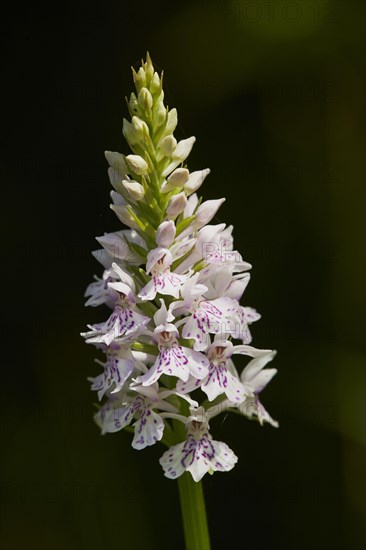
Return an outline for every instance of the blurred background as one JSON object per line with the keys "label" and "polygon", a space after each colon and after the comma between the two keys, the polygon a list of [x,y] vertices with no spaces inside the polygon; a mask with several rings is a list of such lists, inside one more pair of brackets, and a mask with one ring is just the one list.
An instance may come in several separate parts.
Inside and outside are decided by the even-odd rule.
{"label": "blurred background", "polygon": [[148,48],[157,70],[164,69],[166,104],[179,110],[177,138],[198,137],[189,161],[190,170],[212,168],[202,190],[206,199],[227,196],[216,221],[235,225],[236,248],[253,264],[252,279],[246,293],[246,303],[260,310],[263,319],[253,328],[254,346],[277,349],[277,375],[261,396],[264,403],[281,428],[262,427],[235,415],[217,418],[211,426],[216,439],[225,440],[240,458],[233,472],[204,478],[213,549],[363,549],[365,512],[364,310],[365,284],[364,228],[365,66],[365,3],[360,1],[269,1],[257,0],[156,2],[58,3],[42,8],[32,3],[3,16],[3,134],[5,141],[1,151],[4,198],[2,213],[5,285],[2,300],[8,307],[4,315],[14,341],[3,346],[10,354],[2,364],[0,545],[3,550],[125,550],[184,548],[176,484],[164,478],[157,460],[164,450],[159,445],[139,453],[130,447],[130,435],[124,432],[101,437],[92,419],[94,398],[86,378],[97,373],[93,352],[78,335],[88,324],[105,318],[105,310],[84,309],[84,288],[101,269],[90,253],[96,247],[95,236],[120,228],[109,206],[109,184],[104,149],[128,152],[120,129],[127,112],[124,97],[133,90],[130,66],[137,66]]}

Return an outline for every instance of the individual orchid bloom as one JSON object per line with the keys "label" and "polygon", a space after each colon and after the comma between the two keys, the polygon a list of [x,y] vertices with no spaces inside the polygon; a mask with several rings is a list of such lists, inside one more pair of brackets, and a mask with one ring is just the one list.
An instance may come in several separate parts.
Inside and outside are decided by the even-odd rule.
{"label": "individual orchid bloom", "polygon": [[183,381],[187,381],[190,375],[194,380],[202,380],[207,375],[208,371],[209,360],[206,356],[199,352],[183,346],[178,343],[179,333],[176,327],[172,322],[174,318],[170,310],[167,309],[163,300],[161,300],[161,307],[155,315],[154,319],[156,326],[154,333],[155,339],[159,349],[159,353],[154,364],[147,373],[141,376],[136,380],[144,386],[148,386],[158,381],[161,375],[164,374],[177,377]]}
{"label": "individual orchid bloom", "polygon": [[276,351],[269,351],[256,357],[246,366],[241,375],[241,381],[245,388],[246,393],[248,396],[246,400],[239,409],[244,415],[250,418],[257,418],[261,426],[265,421],[274,427],[278,427],[278,422],[273,420],[261,403],[258,397],[258,395],[266,386],[277,372],[277,369],[273,368],[264,368],[274,357],[276,355]]}
{"label": "individual orchid bloom", "polygon": [[271,350],[260,350],[247,345],[235,345],[228,339],[226,335],[221,333],[216,335],[214,341],[206,352],[210,362],[208,375],[202,380],[195,380],[191,376],[187,382],[178,381],[176,390],[182,393],[190,392],[198,388],[205,392],[210,402],[214,400],[223,393],[231,403],[241,403],[245,400],[248,393],[240,379],[236,368],[232,360],[232,355],[243,355],[253,357],[258,357],[271,352]]}
{"label": "individual orchid bloom", "polygon": [[219,333],[223,324],[225,325],[231,321],[227,318],[226,313],[229,309],[231,304],[227,302],[227,298],[220,298],[211,301],[205,300],[197,300],[192,303],[190,307],[191,315],[185,319],[185,323],[182,330],[182,336],[186,339],[194,339],[193,348],[198,351],[203,351],[207,349],[211,341],[209,335]]}
{"label": "individual orchid bloom", "polygon": [[184,235],[197,231],[207,224],[213,219],[220,207],[226,199],[225,198],[214,200],[209,200],[199,204],[197,195],[195,194],[190,196],[184,207],[184,219],[195,214],[194,219],[185,231]]}
{"label": "individual orchid bloom", "polygon": [[212,264],[203,269],[199,273],[199,282],[204,284],[208,289],[205,294],[205,297],[210,300],[219,297],[228,297],[239,302],[250,280],[250,273],[248,272],[233,274],[232,265],[228,263],[223,263],[213,266]]}
{"label": "individual orchid bloom", "polygon": [[237,303],[232,299],[225,297],[212,300],[207,300],[203,297],[208,288],[204,285],[196,283],[200,274],[197,273],[183,286],[181,291],[184,302],[177,302],[177,307],[183,303],[188,315],[178,323],[183,325],[182,334],[183,338],[194,340],[193,348],[197,351],[203,351],[207,349],[211,342],[209,334],[225,333],[237,330],[234,325],[236,321],[234,317],[237,313]]}
{"label": "individual orchid bloom", "polygon": [[95,417],[96,422],[101,428],[103,434],[116,432],[131,424],[133,419],[137,418],[134,427],[135,431],[132,446],[136,449],[141,449],[154,444],[162,439],[164,428],[164,421],[159,414],[153,410],[154,403],[147,397],[139,394],[125,402],[121,402],[117,400],[109,400],[98,412]]}
{"label": "individual orchid bloom", "polygon": [[131,265],[140,265],[143,263],[143,259],[137,254],[133,250],[129,244],[136,245],[142,248],[146,248],[146,245],[144,241],[135,230],[128,229],[106,234],[97,238],[97,240],[104,248],[107,253],[110,257],[112,262],[127,262]]}
{"label": "individual orchid bloom", "polygon": [[175,149],[171,155],[171,161],[162,174],[165,177],[169,175],[173,170],[187,158],[190,153],[194,143],[195,143],[196,139],[193,135],[192,137],[179,141]]}
{"label": "individual orchid bloom", "polygon": [[252,337],[249,329],[249,325],[255,322],[261,318],[261,315],[254,309],[250,307],[245,307],[241,306],[237,301],[236,304],[236,310],[233,315],[235,330],[231,333],[234,338],[239,339],[245,344],[250,344],[252,340]]}
{"label": "individual orchid bloom", "polygon": [[202,236],[199,236],[198,241],[198,245],[202,244],[202,252],[203,258],[207,264],[219,266],[223,264],[229,264],[233,272],[239,272],[246,271],[252,268],[250,263],[243,261],[241,254],[235,250],[234,251],[232,233],[233,227],[231,226],[222,228],[222,224],[216,233],[215,232],[211,241],[203,242]]}
{"label": "individual orchid bloom", "polygon": [[[264,369],[267,363],[273,359],[277,351],[256,349],[249,346],[244,345],[242,346],[236,346],[238,349],[242,348],[241,354],[249,355],[253,358],[244,369],[240,377],[240,380],[245,390],[246,397],[244,402],[235,404],[226,399],[211,407],[207,412],[209,418],[228,410],[236,409],[242,414],[250,419],[256,418],[263,427],[263,423],[268,423],[274,427],[279,427],[278,422],[273,419],[266,410],[260,401],[258,395],[270,381],[277,372],[277,369]],[[233,368],[232,364],[229,368]]]}
{"label": "individual orchid bloom", "polygon": [[213,440],[209,432],[209,427],[207,418],[204,410],[201,406],[196,411],[192,411],[187,423],[187,440],[173,446],[167,451],[163,455],[160,460],[165,476],[171,479],[175,479],[181,475],[186,471],[190,472],[195,482],[199,482],[207,472],[224,471],[230,471],[235,465],[238,459],[231,449],[224,443]]}
{"label": "individual orchid bloom", "polygon": [[90,284],[85,291],[85,295],[88,299],[85,304],[87,306],[91,306],[95,307],[105,303],[109,307],[113,308],[118,300],[118,293],[112,288],[109,285],[110,282],[115,282],[118,277],[112,268],[104,271],[102,279],[95,276],[95,281]]}
{"label": "individual orchid bloom", "polygon": [[83,334],[88,343],[104,343],[109,346],[112,341],[122,336],[138,333],[138,331],[149,323],[150,318],[136,311],[136,300],[134,292],[134,283],[132,278],[120,268],[117,264],[113,263],[112,266],[120,278],[120,282],[108,283],[110,287],[118,292],[119,298],[113,312],[107,321],[90,326],[91,331]]}
{"label": "individual orchid bloom", "polygon": [[188,235],[195,233],[209,223],[216,214],[221,205],[225,200],[225,198],[205,201],[201,203],[196,193],[194,193],[189,196],[182,215],[183,220],[193,217],[191,222],[184,230],[181,234],[180,238],[184,238]]}
{"label": "individual orchid bloom", "polygon": [[150,318],[134,310],[130,301],[125,297],[120,297],[119,301],[116,305],[110,317],[105,322],[92,325],[88,325],[89,331],[82,334],[87,343],[105,343],[106,345],[110,345],[112,341],[118,339],[123,336],[128,336],[131,334],[138,335],[139,330],[147,324],[150,320]]}
{"label": "individual orchid bloom", "polygon": [[[212,273],[215,266],[219,267],[225,265],[230,266],[231,273],[247,271],[252,267],[250,263],[243,261],[242,257],[239,252],[233,249],[233,240],[231,234],[232,230],[232,226],[226,227],[225,223],[216,225],[207,225],[198,231],[195,247],[191,254],[179,267],[180,272],[200,261],[204,262]],[[185,236],[190,233],[188,228],[180,237]],[[187,215],[191,215],[191,212],[186,209]]]}
{"label": "individual orchid bloom", "polygon": [[173,262],[173,258],[171,253],[167,248],[159,247],[149,252],[147,259],[146,272],[152,274],[152,277],[149,283],[140,291],[139,298],[143,301],[151,300],[155,299],[157,293],[165,295],[172,296],[177,299],[179,296],[179,292],[181,287],[190,276],[190,274],[179,275],[171,271],[170,268]]}
{"label": "individual orchid bloom", "polygon": [[272,427],[279,428],[279,422],[273,419],[260,401],[258,395],[254,395],[253,397],[247,397],[244,403],[238,408],[243,415],[250,419],[256,418],[261,426],[265,423],[269,423]]}
{"label": "individual orchid bloom", "polygon": [[235,367],[230,369],[227,366],[229,358],[235,353],[235,346],[228,340],[221,342],[222,338],[220,334],[211,345],[207,351],[209,362],[208,374],[204,379],[199,381],[191,378],[186,382],[177,381],[177,391],[184,393],[189,392],[200,387],[206,394],[209,400],[212,401],[221,394],[225,394],[227,398],[233,403],[242,403],[246,397],[245,388],[240,380]]}
{"label": "individual orchid bloom", "polygon": [[[199,230],[197,233],[196,242],[194,248],[189,256],[180,265],[177,270],[181,274],[201,260],[206,262],[205,256],[206,250],[212,243],[216,243],[219,238],[218,234],[225,228],[225,224],[220,224],[218,225],[207,225]],[[194,200],[194,196],[190,196],[188,206],[190,206],[189,210],[186,209],[187,217],[190,217],[195,210],[198,203],[198,197]],[[190,235],[194,232],[194,225],[189,225],[178,238],[184,238]]]}
{"label": "individual orchid bloom", "polygon": [[95,421],[101,427],[102,434],[116,432],[121,430],[132,423],[133,419],[137,420],[133,423],[134,431],[134,437],[132,443],[132,447],[139,450],[152,445],[161,440],[164,430],[164,419],[179,417],[178,413],[178,409],[167,400],[171,395],[176,395],[185,398],[191,406],[195,402],[185,396],[180,396],[175,391],[160,390],[157,384],[148,388],[143,388],[135,384],[131,386],[132,392],[121,392],[121,395],[112,396],[98,412],[95,416]]}
{"label": "individual orchid bloom", "polygon": [[135,366],[135,360],[131,352],[130,346],[119,345],[118,343],[112,342],[111,346],[104,346],[106,355],[106,363],[96,361],[105,368],[103,373],[93,378],[88,378],[89,381],[92,382],[91,389],[98,392],[98,397],[100,401],[107,391],[111,389],[112,385],[114,388],[112,394],[119,392],[127,380],[133,373]]}

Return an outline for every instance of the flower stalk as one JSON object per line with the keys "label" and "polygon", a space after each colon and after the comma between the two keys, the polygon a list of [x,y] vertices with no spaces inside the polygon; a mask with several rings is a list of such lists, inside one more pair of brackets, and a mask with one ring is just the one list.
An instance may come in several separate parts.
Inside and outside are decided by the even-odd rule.
{"label": "flower stalk", "polygon": [[209,531],[207,521],[205,502],[203,491],[202,482],[195,482],[189,473],[186,472],[178,478],[178,483],[181,509],[184,533],[186,550],[210,550],[210,542]]}

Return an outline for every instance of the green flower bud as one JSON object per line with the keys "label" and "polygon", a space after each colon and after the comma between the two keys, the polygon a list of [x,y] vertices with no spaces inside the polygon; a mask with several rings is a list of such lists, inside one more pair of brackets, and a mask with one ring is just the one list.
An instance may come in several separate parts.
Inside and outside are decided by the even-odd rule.
{"label": "green flower bud", "polygon": [[152,96],[149,90],[145,87],[142,87],[140,91],[138,97],[138,103],[143,112],[150,113],[153,105],[153,101]]}
{"label": "green flower bud", "polygon": [[153,95],[155,95],[159,93],[161,93],[162,89],[161,84],[161,80],[157,72],[155,72],[153,76],[152,80],[150,84],[150,90]]}
{"label": "green flower bud", "polygon": [[177,125],[178,121],[177,114],[177,110],[174,108],[169,111],[167,119],[165,134],[168,135],[173,133]]}
{"label": "green flower bud", "polygon": [[149,135],[149,130],[147,124],[135,115],[132,119],[132,124],[125,119],[123,121],[123,133],[126,139],[131,146],[137,145],[144,141],[145,137]]}
{"label": "green flower bud", "polygon": [[140,140],[144,139],[144,137],[149,135],[149,129],[146,123],[138,117],[135,115],[132,119],[132,125],[136,133],[137,135],[138,133]]}
{"label": "green flower bud", "polygon": [[146,75],[144,70],[141,66],[137,73],[135,72],[133,68],[133,76],[136,89],[137,89],[138,92],[141,88],[146,86]]}
{"label": "green flower bud", "polygon": [[139,141],[139,137],[135,129],[131,123],[127,120],[123,118],[123,127],[122,131],[124,136],[128,142],[130,146],[132,146],[137,145]]}
{"label": "green flower bud", "polygon": [[146,62],[144,65],[145,73],[147,82],[150,83],[150,82],[153,77],[154,73],[154,69],[151,58],[149,54],[149,52],[147,52],[146,57]]}
{"label": "green flower bud", "polygon": [[137,113],[139,105],[138,102],[136,95],[133,93],[131,93],[129,103],[129,109],[131,113]]}
{"label": "green flower bud", "polygon": [[165,123],[165,122],[167,115],[166,109],[162,100],[158,104],[157,109],[155,113],[155,122],[157,127],[158,127]]}

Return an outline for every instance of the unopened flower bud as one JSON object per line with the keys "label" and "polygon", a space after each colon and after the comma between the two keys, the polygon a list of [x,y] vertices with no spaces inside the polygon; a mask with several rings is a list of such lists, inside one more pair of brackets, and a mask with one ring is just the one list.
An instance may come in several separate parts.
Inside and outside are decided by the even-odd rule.
{"label": "unopened flower bud", "polygon": [[184,168],[177,168],[169,177],[167,181],[169,183],[167,184],[178,186],[176,187],[182,186],[188,181],[189,177],[189,173],[188,169]]}
{"label": "unopened flower bud", "polygon": [[125,206],[127,205],[126,201],[122,195],[120,193],[113,190],[110,193],[111,199],[112,197],[113,204],[121,206]]}
{"label": "unopened flower bud", "polygon": [[222,198],[217,200],[210,200],[206,201],[199,206],[196,213],[196,224],[197,230],[210,222],[217,212],[221,205],[226,199]]}
{"label": "unopened flower bud", "polygon": [[140,91],[138,97],[138,102],[141,109],[145,112],[150,112],[153,104],[153,101],[152,96],[149,90],[145,87],[143,87]]}
{"label": "unopened flower bud", "polygon": [[123,133],[130,145],[136,145],[144,141],[145,137],[149,135],[149,130],[147,124],[137,116],[132,116],[132,124],[124,118],[123,123]]}
{"label": "unopened flower bud", "polygon": [[170,157],[177,146],[177,142],[173,135],[168,135],[170,136],[167,136],[160,142],[159,147],[160,151],[165,155],[169,157]]}
{"label": "unopened flower bud", "polygon": [[177,112],[176,108],[174,108],[170,110],[168,114],[165,132],[168,135],[173,133],[177,125],[178,121]]}
{"label": "unopened flower bud", "polygon": [[123,176],[125,176],[128,170],[123,155],[117,152],[105,151],[105,155],[106,159],[110,166],[112,168],[119,174]]}
{"label": "unopened flower bud", "polygon": [[189,178],[189,171],[184,168],[177,168],[168,178],[166,183],[162,190],[164,192],[168,192],[174,189],[178,188],[182,188]]}
{"label": "unopened flower bud", "polygon": [[191,173],[187,182],[184,186],[184,189],[188,196],[189,195],[197,191],[202,184],[204,180],[210,172],[210,169],[203,169],[205,170],[196,171]]}
{"label": "unopened flower bud", "polygon": [[143,186],[139,183],[133,180],[124,180],[123,179],[122,184],[124,188],[131,197],[137,201],[141,200],[144,196],[145,192]]}
{"label": "unopened flower bud", "polygon": [[176,228],[174,222],[171,220],[165,221],[160,224],[157,230],[156,237],[156,242],[159,247],[169,248],[174,241],[176,232]]}
{"label": "unopened flower bud", "polygon": [[182,140],[179,142],[175,150],[172,155],[172,158],[180,161],[184,161],[187,158],[191,151],[194,143],[195,143],[196,139],[193,135],[192,137]]}
{"label": "unopened flower bud", "polygon": [[138,111],[138,101],[136,95],[133,93],[131,93],[129,103],[129,108],[131,113],[137,113]]}
{"label": "unopened flower bud", "polygon": [[108,168],[108,173],[111,185],[112,185],[115,189],[117,184],[118,185],[122,178],[122,177],[126,177],[127,173],[127,168],[126,166],[126,171],[124,174],[120,174],[117,170],[111,167]]}
{"label": "unopened flower bud", "polygon": [[173,196],[170,200],[168,206],[166,210],[167,213],[170,218],[174,218],[180,214],[182,212],[183,212],[187,204],[187,198],[184,192],[182,192],[178,194]]}
{"label": "unopened flower bud", "polygon": [[191,150],[196,139],[193,135],[192,137],[182,140],[178,144],[171,156],[172,161],[163,172],[163,176],[165,177],[171,173],[177,166],[187,158]]}
{"label": "unopened flower bud", "polygon": [[132,117],[132,124],[134,129],[139,136],[141,140],[143,140],[145,136],[149,136],[149,129],[147,124],[137,116],[133,116],[135,117]]}
{"label": "unopened flower bud", "polygon": [[129,155],[125,157],[127,165],[134,173],[139,175],[143,175],[147,174],[148,170],[148,166],[146,162],[141,156],[137,155]]}
{"label": "unopened flower bud", "polygon": [[154,69],[151,58],[148,52],[147,51],[146,60],[146,61],[144,65],[145,73],[147,81],[150,82],[154,74]]}
{"label": "unopened flower bud", "polygon": [[111,204],[110,207],[116,214],[122,223],[129,227],[133,229],[138,229],[138,227],[131,215],[126,206]]}
{"label": "unopened flower bud", "polygon": [[166,109],[164,105],[163,101],[159,101],[155,115],[155,119],[157,127],[161,126],[165,121],[167,116]]}
{"label": "unopened flower bud", "polygon": [[156,94],[160,92],[161,92],[161,80],[157,72],[155,72],[152,79],[150,83],[150,90],[152,94]]}
{"label": "unopened flower bud", "polygon": [[133,126],[128,120],[124,119],[123,120],[123,126],[122,131],[124,136],[128,142],[131,146],[138,144],[140,140],[138,134]]}
{"label": "unopened flower bud", "polygon": [[139,70],[137,73],[134,71],[133,72],[134,81],[136,86],[136,89],[139,91],[141,88],[146,86],[146,75],[144,70],[141,66]]}

